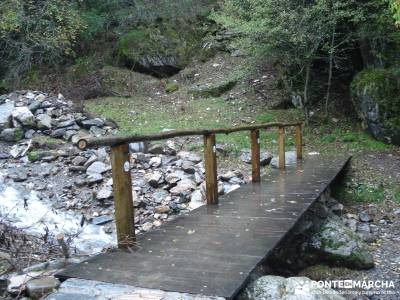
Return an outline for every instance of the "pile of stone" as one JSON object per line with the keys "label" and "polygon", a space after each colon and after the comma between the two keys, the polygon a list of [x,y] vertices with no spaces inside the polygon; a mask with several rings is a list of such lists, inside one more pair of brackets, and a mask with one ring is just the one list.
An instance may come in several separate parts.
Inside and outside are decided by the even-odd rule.
{"label": "pile of stone", "polygon": [[[147,231],[161,225],[163,221],[179,213],[195,209],[205,203],[205,175],[204,165],[201,157],[195,153],[184,151],[177,151],[178,147],[172,139],[163,144],[151,145],[145,153],[141,152],[132,153],[131,160],[131,169],[136,227],[138,231]],[[81,190],[90,189],[94,191],[97,202],[102,205],[112,202],[112,182],[109,158],[106,148],[101,148],[97,150],[89,150],[81,152],[70,159],[69,171],[74,173],[75,183]],[[227,193],[237,188],[245,182],[243,174],[237,171],[229,171],[219,176],[218,191],[220,195]],[[93,222],[100,225],[112,221],[112,217],[103,215],[99,212],[93,216]],[[134,151],[138,149],[137,144],[131,144],[130,149]]]}
{"label": "pile of stone", "polygon": [[[65,211],[74,211],[78,214],[82,214],[82,222],[103,226],[106,233],[115,233],[115,227],[113,221],[114,210],[112,185],[113,186],[109,149],[104,147],[82,151],[66,143],[63,147],[56,149],[34,149],[15,160],[11,158],[0,162],[6,185],[24,188],[35,191],[42,199],[49,199],[54,209]],[[205,172],[202,157],[193,152],[179,151],[182,146],[170,139],[164,144],[150,146],[145,152],[136,152],[131,154],[131,170],[136,227],[138,232],[150,230],[161,225],[163,221],[174,217],[181,212],[185,212],[197,208],[205,203]],[[237,171],[228,171],[219,175],[218,191],[220,195],[227,193],[237,188],[246,181],[243,174]],[[131,150],[136,150],[135,145],[131,145]]]}
{"label": "pile of stone", "polygon": [[57,97],[45,93],[32,91],[22,91],[0,96],[0,140],[8,142],[16,142],[24,138],[32,138],[34,135],[41,134],[50,136],[54,138],[61,138],[67,141],[76,142],[82,136],[92,135],[93,136],[101,136],[114,131],[112,123],[100,118],[91,118],[85,114],[73,111],[73,102],[66,100],[60,93]]}

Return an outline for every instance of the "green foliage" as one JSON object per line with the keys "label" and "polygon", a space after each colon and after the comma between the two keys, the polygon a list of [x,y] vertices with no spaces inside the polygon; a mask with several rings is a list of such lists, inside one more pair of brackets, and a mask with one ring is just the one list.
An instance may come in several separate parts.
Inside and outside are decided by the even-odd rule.
{"label": "green foliage", "polygon": [[[205,17],[216,2],[215,0],[138,0],[132,1],[118,0],[3,0],[0,3],[0,80],[7,76],[8,82],[12,82],[25,76],[30,69],[41,70],[45,67],[54,69],[71,63],[71,58],[95,55],[100,52],[104,56],[105,64],[110,63],[108,58],[115,49],[116,41],[122,36],[136,29],[155,27],[162,22],[169,23],[180,22],[194,24]],[[184,35],[188,28],[179,33]],[[199,42],[199,36],[195,36],[196,41]],[[185,48],[181,42],[180,49]],[[166,33],[167,38],[171,37]]]}
{"label": "green foliage", "polygon": [[[319,84],[313,87],[313,70],[315,62],[330,64],[330,71],[350,70],[351,54],[349,50],[359,48],[361,44],[364,57],[372,56],[374,62],[385,63],[385,52],[390,43],[396,43],[400,45],[400,40],[392,18],[392,14],[386,1],[330,0],[303,1],[297,0],[228,0],[224,2],[222,12],[213,14],[213,19],[224,26],[240,33],[237,43],[248,51],[258,62],[267,60],[267,63],[273,63],[278,69],[287,89],[293,96],[300,97],[300,105],[305,108],[306,116],[313,101],[320,101],[312,94],[313,88],[320,93],[323,85]],[[368,54],[363,49],[368,49]]]}
{"label": "green foliage", "polygon": [[395,202],[400,204],[400,188],[397,186],[393,188],[393,198]]}
{"label": "green foliage", "polygon": [[400,25],[400,1],[398,0],[389,0],[390,4],[390,8],[392,9],[394,19],[395,19],[397,25]]}
{"label": "green foliage", "polygon": [[169,58],[173,58],[181,69],[189,63],[190,59],[195,52],[195,49],[199,49],[199,44],[204,33],[201,28],[197,28],[187,23],[180,23],[164,22],[156,25],[145,27],[138,27],[121,36],[117,45],[119,58],[122,63],[130,65],[135,65],[138,61],[150,59]]}
{"label": "green foliage", "polygon": [[0,68],[8,72],[8,77],[17,78],[23,73],[35,66],[50,65],[60,64],[60,57],[73,55],[73,47],[80,33],[83,29],[84,25],[77,11],[71,1],[61,0],[42,0],[34,1],[12,0],[5,0],[0,3]]}
{"label": "green foliage", "polygon": [[214,0],[176,0],[172,1],[168,0],[138,0],[134,1],[118,0],[97,1],[93,0],[80,0],[78,3],[82,18],[87,26],[87,28],[83,34],[84,40],[88,43],[95,38],[103,35],[118,36],[140,26],[151,27],[156,23],[161,21],[168,22],[174,22],[178,21],[191,22],[195,19],[207,15],[216,1]]}
{"label": "green foliage", "polygon": [[264,113],[256,117],[256,120],[260,122],[261,123],[267,123],[272,122],[276,120],[276,116],[272,113],[271,112],[268,112]]}
{"label": "green foliage", "polygon": [[335,197],[343,201],[351,204],[354,203],[380,203],[384,202],[385,198],[385,191],[383,187],[370,184],[362,183],[357,184],[350,184],[338,186],[335,190]]}
{"label": "green foliage", "polygon": [[357,138],[357,134],[353,133],[347,133],[343,136],[342,141],[346,143],[356,142],[358,137]]}

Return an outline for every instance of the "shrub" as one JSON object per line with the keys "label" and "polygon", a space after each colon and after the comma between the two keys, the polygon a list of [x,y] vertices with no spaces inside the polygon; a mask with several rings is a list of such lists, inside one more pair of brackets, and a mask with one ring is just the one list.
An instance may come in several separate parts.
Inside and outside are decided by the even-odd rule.
{"label": "shrub", "polygon": [[12,0],[3,0],[0,4],[0,69],[4,70],[8,73],[8,77],[15,79],[28,70],[35,66],[52,65],[60,64],[61,57],[73,55],[73,47],[80,33],[84,27],[83,23],[76,9],[71,1],[63,0],[42,0],[34,1]]}

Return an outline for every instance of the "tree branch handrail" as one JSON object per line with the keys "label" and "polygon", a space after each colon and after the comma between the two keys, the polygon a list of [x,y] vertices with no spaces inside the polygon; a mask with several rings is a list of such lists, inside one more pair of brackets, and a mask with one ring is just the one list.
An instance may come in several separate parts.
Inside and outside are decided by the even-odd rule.
{"label": "tree branch handrail", "polygon": [[228,128],[206,129],[180,130],[182,131],[173,130],[151,135],[138,135],[116,136],[109,136],[97,138],[81,138],[77,143],[78,149],[84,150],[91,147],[108,146],[115,146],[128,143],[150,141],[162,140],[179,137],[192,136],[203,136],[213,134],[228,134],[243,131],[248,131],[278,127],[293,127],[302,125],[302,122],[285,123],[277,122],[258,124]]}
{"label": "tree branch handrail", "polygon": [[133,203],[131,170],[130,163],[129,143],[170,139],[171,138],[189,136],[203,136],[204,142],[205,195],[208,205],[214,205],[218,204],[218,187],[217,166],[216,143],[216,134],[228,134],[243,131],[249,131],[250,135],[251,151],[252,179],[252,183],[260,183],[260,129],[278,128],[279,136],[279,169],[285,170],[285,127],[295,127],[296,140],[295,145],[296,147],[297,159],[302,159],[302,122],[285,123],[275,122],[272,123],[256,124],[229,128],[209,129],[198,129],[177,131],[175,130],[148,135],[109,136],[98,138],[93,138],[89,137],[80,139],[77,144],[80,149],[84,150],[90,147],[103,146],[111,146],[111,160],[113,183],[113,190],[115,206],[115,216],[117,232],[118,246],[121,248],[129,248],[135,244],[135,216]]}

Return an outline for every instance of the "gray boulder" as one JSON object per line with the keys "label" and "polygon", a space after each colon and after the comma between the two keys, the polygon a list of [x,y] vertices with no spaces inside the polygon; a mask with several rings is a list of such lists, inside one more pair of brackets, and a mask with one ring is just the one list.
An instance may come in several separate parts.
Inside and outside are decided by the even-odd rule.
{"label": "gray boulder", "polygon": [[89,175],[94,173],[97,174],[101,174],[109,170],[110,169],[107,165],[102,162],[98,161],[97,161],[93,163],[87,168],[86,173]]}
{"label": "gray boulder", "polygon": [[312,236],[311,241],[311,246],[321,257],[327,261],[339,264],[350,268],[361,269],[368,269],[374,267],[374,260],[368,246],[362,241],[360,237],[347,227],[339,219],[333,218],[328,218],[317,233]]}
{"label": "gray boulder", "polygon": [[[285,153],[285,165],[287,166],[291,166],[296,164],[297,162],[297,155],[295,151],[288,151],[286,152]],[[275,168],[278,168],[279,166],[279,157],[273,157],[271,161],[271,166]]]}
{"label": "gray boulder", "polygon": [[194,153],[185,151],[181,151],[177,153],[177,157],[183,160],[186,160],[192,162],[196,164],[202,161],[202,158],[198,155]]}
{"label": "gray boulder", "polygon": [[287,278],[269,275],[268,276],[264,276],[251,283],[239,296],[239,300],[314,300],[344,300],[345,298],[341,297],[337,292],[331,289],[320,288],[316,285],[307,277],[293,277]]}
{"label": "gray boulder", "polygon": [[136,142],[134,143],[130,143],[129,145],[129,149],[130,153],[146,153],[148,148],[148,143],[146,142]]}
{"label": "gray boulder", "polygon": [[[266,151],[261,151],[260,154],[260,165],[263,166],[269,165],[272,159],[272,157],[270,153]],[[251,150],[249,149],[243,149],[240,157],[242,161],[248,164],[251,164]]]}
{"label": "gray boulder", "polygon": [[8,128],[10,125],[10,119],[15,105],[13,101],[10,101],[0,105],[0,130],[3,129]]}
{"label": "gray boulder", "polygon": [[51,129],[52,125],[51,123],[52,119],[49,115],[45,114],[40,114],[36,116],[36,121],[38,130],[39,129]]}
{"label": "gray boulder", "polygon": [[0,132],[0,139],[1,141],[12,142],[16,142],[20,140],[24,137],[24,133],[22,129],[20,128],[7,128]]}
{"label": "gray boulder", "polygon": [[111,186],[103,186],[98,192],[96,196],[96,199],[99,200],[105,200],[111,198],[113,196],[113,192]]}
{"label": "gray boulder", "polygon": [[83,121],[82,120],[82,124],[85,128],[89,128],[93,126],[99,127],[103,127],[104,125],[105,124],[103,120],[99,118],[93,118],[95,119],[91,119]]}
{"label": "gray boulder", "polygon": [[164,182],[164,178],[162,174],[159,172],[155,172],[151,174],[148,174],[147,177],[147,181],[151,187],[156,188],[161,184]]}
{"label": "gray boulder", "polygon": [[229,80],[221,81],[216,83],[199,85],[192,86],[189,90],[189,93],[195,98],[201,98],[218,97],[222,95],[224,93],[230,90],[236,85],[237,81],[236,79],[227,79]]}
{"label": "gray boulder", "polygon": [[183,179],[174,187],[170,190],[170,193],[174,195],[186,194],[190,194],[192,191],[196,189],[196,185],[195,182],[190,179]]}
{"label": "gray boulder", "polygon": [[157,155],[157,154],[161,154],[164,155],[165,153],[163,145],[159,144],[154,144],[156,145],[151,145],[148,150],[149,153]]}
{"label": "gray boulder", "polygon": [[26,286],[27,292],[30,297],[34,299],[38,299],[59,287],[60,283],[59,280],[53,277],[42,277],[44,278],[33,279],[27,282]]}
{"label": "gray boulder", "polygon": [[34,116],[28,107],[24,106],[22,107],[16,107],[12,112],[12,118],[17,121],[24,126],[31,127],[34,125]]}

